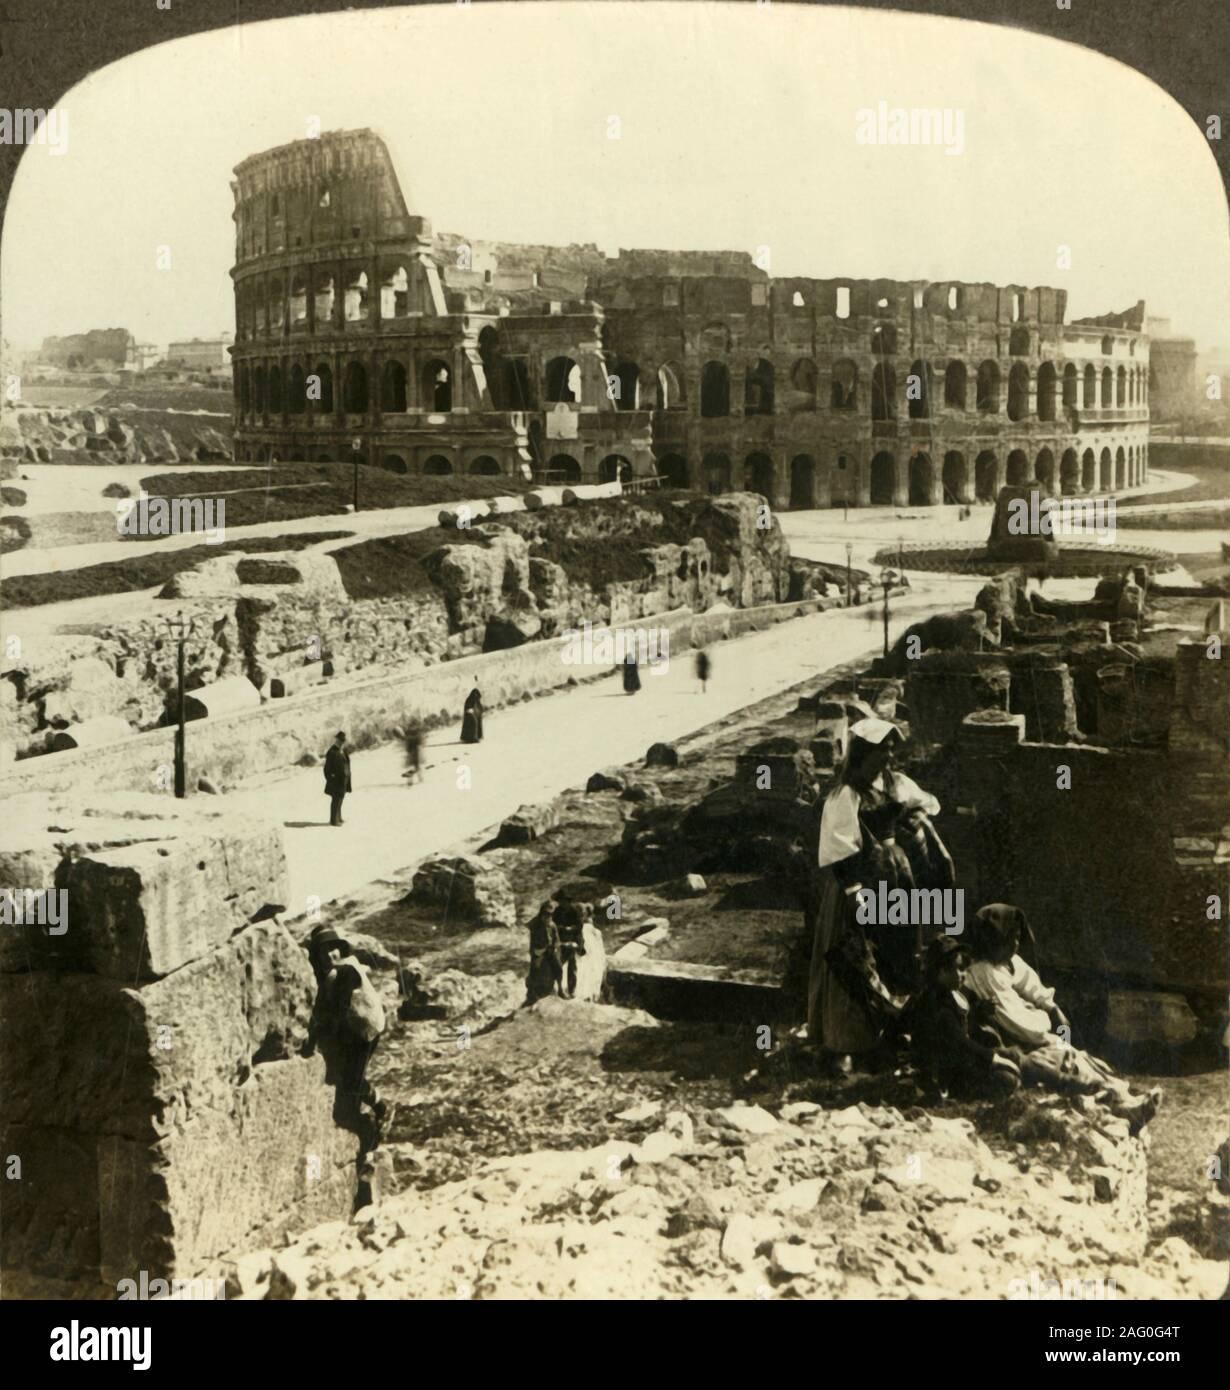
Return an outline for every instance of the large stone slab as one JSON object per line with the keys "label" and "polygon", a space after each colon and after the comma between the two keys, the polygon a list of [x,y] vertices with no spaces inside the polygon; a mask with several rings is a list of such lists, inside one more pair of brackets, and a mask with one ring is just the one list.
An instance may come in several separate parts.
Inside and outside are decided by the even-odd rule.
{"label": "large stone slab", "polygon": [[232,1095],[228,1110],[210,1109],[193,1114],[185,1125],[155,1145],[115,1136],[99,1141],[98,1166],[100,1267],[105,1283],[137,1277],[143,1268],[152,1276],[190,1276],[209,1260],[267,1244],[314,1223],[348,1218],[354,1201],[358,1140],[333,1122],[334,1090],[325,1084],[323,1060],[317,1055],[260,1065]]}
{"label": "large stone slab", "polygon": [[178,801],[166,794],[118,792],[90,799],[54,794],[29,793],[12,799],[0,835],[0,887],[34,890],[62,889],[68,893],[65,933],[51,937],[42,926],[10,926],[0,933],[0,971],[46,969],[106,974],[130,984],[167,973],[204,954],[255,917],[287,902],[286,864],[280,826],[206,809],[198,798]]}
{"label": "large stone slab", "polygon": [[262,1063],[292,1055],[304,1042],[316,985],[305,953],[280,923],[268,922],[252,926],[200,960],[137,990],[95,975],[36,972],[0,976],[0,1015],[4,1028],[4,1046],[0,1050],[0,1091],[7,1121],[150,1141],[179,1130],[204,1111],[230,1112],[236,1090]]}
{"label": "large stone slab", "polygon": [[440,908],[449,919],[472,922],[480,926],[509,927],[516,925],[516,905],[512,890],[504,872],[478,855],[445,855],[433,856],[421,865],[413,878],[410,899]]}

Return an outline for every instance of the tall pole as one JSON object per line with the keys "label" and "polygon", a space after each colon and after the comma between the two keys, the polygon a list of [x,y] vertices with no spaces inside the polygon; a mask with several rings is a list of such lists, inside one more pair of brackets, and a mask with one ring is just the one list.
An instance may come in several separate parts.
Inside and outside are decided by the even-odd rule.
{"label": "tall pole", "polygon": [[182,800],[186,795],[185,720],[185,638],[182,634],[178,639],[177,650],[177,688],[178,720],[174,750],[174,796]]}
{"label": "tall pole", "polygon": [[353,486],[353,512],[357,513],[360,509],[359,498],[359,476],[360,454],[362,443],[361,438],[355,437],[352,441],[352,450],[354,463]]}
{"label": "tall pole", "polygon": [[852,545],[847,542],[846,547],[847,562],[846,569],[846,607],[852,606],[852,584],[851,567]]}
{"label": "tall pole", "polygon": [[891,584],[890,574],[886,571],[882,577],[883,587],[883,653],[886,658],[889,653],[889,592]]}

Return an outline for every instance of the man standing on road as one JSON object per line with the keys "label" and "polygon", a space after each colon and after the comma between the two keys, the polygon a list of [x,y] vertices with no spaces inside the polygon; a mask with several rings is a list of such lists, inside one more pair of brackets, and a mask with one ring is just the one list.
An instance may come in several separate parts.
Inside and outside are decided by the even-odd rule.
{"label": "man standing on road", "polygon": [[341,814],[342,805],[345,795],[351,791],[350,757],[345,748],[345,733],[339,731],[325,757],[324,764],[325,791],[331,801],[330,826],[344,825]]}

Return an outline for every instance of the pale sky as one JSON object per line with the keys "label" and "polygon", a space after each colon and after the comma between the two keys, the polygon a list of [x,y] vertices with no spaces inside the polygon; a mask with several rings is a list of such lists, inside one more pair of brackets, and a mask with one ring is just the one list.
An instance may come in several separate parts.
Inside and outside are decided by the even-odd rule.
{"label": "pale sky", "polygon": [[[1084,48],[996,26],[933,17],[741,3],[451,4],[268,22],[162,44],[98,71],[66,94],[68,151],[32,146],[18,167],[0,244],[3,337],[19,346],[90,328],[125,327],[152,343],[233,330],[231,170],[247,155],[305,136],[312,116],[326,129],[371,126],[388,141],[408,205],[440,230],[499,240],[676,249],[770,249],[772,274],[969,280],[1067,287],[1069,318],[1125,309],[1139,299],[1201,345],[1230,341],[1230,233],[1222,184],[1203,135],[1173,99],[1141,74]],[[964,151],[857,144],[857,111],[884,100],[892,107],[940,107],[964,112]],[[160,245],[171,248],[171,269],[155,268]],[[1071,247],[1071,269],[1057,269],[1059,246]],[[609,116],[619,116],[620,139],[608,138]]]}

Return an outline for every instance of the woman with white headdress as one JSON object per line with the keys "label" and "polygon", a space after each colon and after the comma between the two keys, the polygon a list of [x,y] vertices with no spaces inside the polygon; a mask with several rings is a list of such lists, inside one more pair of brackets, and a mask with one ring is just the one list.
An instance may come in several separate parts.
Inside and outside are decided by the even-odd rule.
{"label": "woman with white headdress", "polygon": [[818,868],[809,897],[807,918],[813,937],[808,993],[808,1035],[833,1057],[840,1071],[849,1072],[856,1055],[870,1056],[880,1045],[886,1024],[900,1013],[905,1001],[901,995],[914,942],[908,927],[880,925],[870,930],[858,920],[859,889],[875,891],[883,880],[891,887],[912,886],[913,880],[907,857],[896,843],[897,822],[909,813],[938,814],[939,802],[893,766],[894,751],[904,741],[898,726],[881,718],[865,718],[850,726],[848,747],[838,781],[824,803],[819,831]]}

